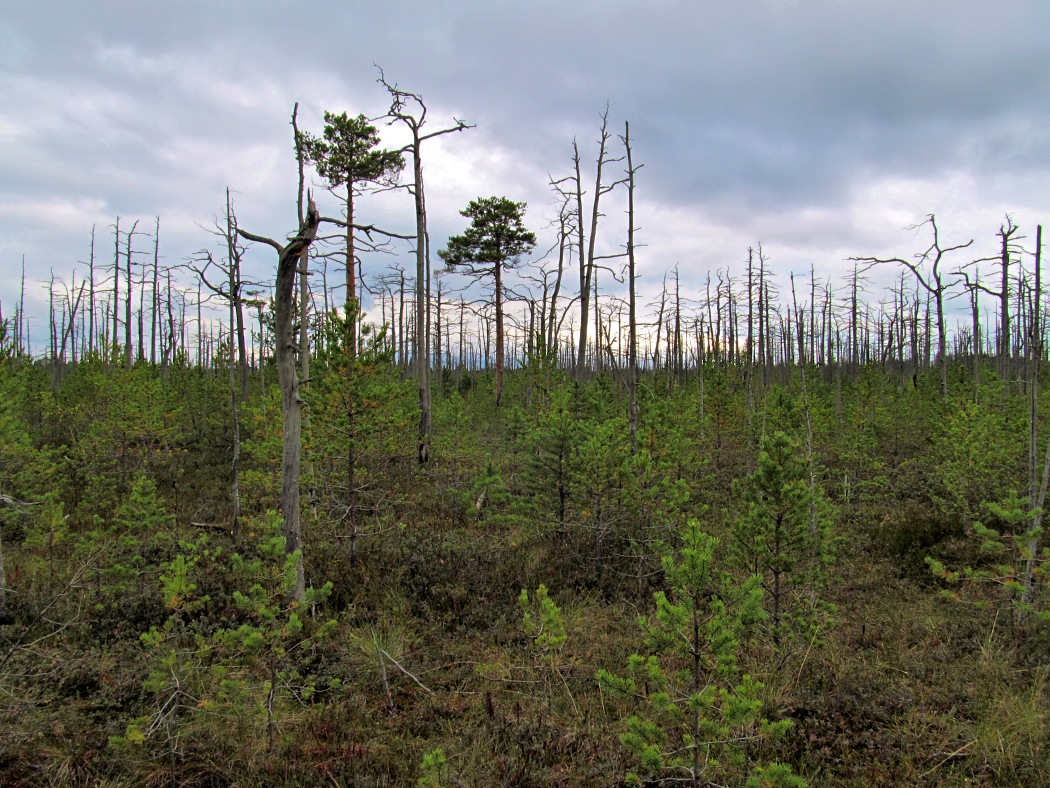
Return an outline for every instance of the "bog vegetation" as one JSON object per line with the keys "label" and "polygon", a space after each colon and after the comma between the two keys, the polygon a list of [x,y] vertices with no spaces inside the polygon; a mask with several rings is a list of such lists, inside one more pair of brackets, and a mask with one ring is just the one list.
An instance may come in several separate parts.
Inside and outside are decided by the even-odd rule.
{"label": "bog vegetation", "polygon": [[[564,198],[556,248],[512,289],[502,278],[536,242],[522,224],[524,204],[484,197],[463,211],[475,223],[441,255],[496,291],[480,308],[448,296],[448,279],[431,276],[428,243],[415,244],[417,273],[377,277],[374,315],[361,313],[357,254],[394,235],[354,224],[353,205],[374,188],[391,188],[410,159],[417,238],[427,237],[421,156],[430,137],[468,128],[461,122],[427,133],[422,99],[389,85],[392,119],[413,131],[406,149],[368,157],[379,141],[366,120],[331,115],[323,136],[297,135],[300,167],[315,166],[342,202],[343,220],[326,219],[303,191],[298,235],[281,243],[239,229],[230,203],[217,234],[223,249],[193,262],[202,299],[210,290],[228,310],[222,326],[190,321],[157,260],[133,256],[137,228],[117,225],[113,268],[56,291],[48,350],[30,354],[21,311],[0,326],[0,773],[5,785],[619,785],[1044,785],[1050,772],[1050,600],[1042,519],[1050,471],[1050,405],[1039,379],[1045,354],[1039,232],[1029,253],[1009,217],[1000,229],[997,290],[981,282],[964,243],[942,244],[934,216],[922,225],[931,246],[889,261],[860,257],[844,290],[811,274],[807,292],[781,299],[761,248],[743,271],[719,272],[707,293],[683,293],[673,279],[651,314],[640,315],[635,293],[633,211],[624,230],[626,293],[599,291],[598,198],[618,188],[632,207],[635,167],[625,127],[625,178],[602,180],[612,143],[603,119],[596,182],[587,199],[576,146],[572,174],[552,186]],[[241,260],[249,241],[278,251],[277,293],[242,281]],[[896,266],[903,275],[887,298],[864,297],[863,273],[871,266]],[[344,298],[308,277],[330,254],[344,255]],[[944,299],[969,294],[973,321],[949,331]],[[996,326],[981,321],[981,294],[996,300]],[[573,299],[561,276],[570,265],[581,277]]]}

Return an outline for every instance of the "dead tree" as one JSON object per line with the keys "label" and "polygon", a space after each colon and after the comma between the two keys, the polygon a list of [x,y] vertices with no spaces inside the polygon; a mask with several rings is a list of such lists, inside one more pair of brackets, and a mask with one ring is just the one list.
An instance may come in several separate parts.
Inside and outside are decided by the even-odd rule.
{"label": "dead tree", "polygon": [[132,288],[133,284],[132,273],[133,254],[132,243],[137,228],[138,220],[136,220],[127,234],[126,255],[126,267],[125,278],[127,291],[125,301],[125,342],[126,366],[129,370],[133,366],[134,360],[132,349],[132,299],[133,295]]}
{"label": "dead tree", "polygon": [[[217,225],[213,233],[224,240],[227,255],[225,263],[217,262],[209,251],[202,252],[204,265],[200,266],[191,262],[189,266],[213,295],[227,302],[229,312],[230,348],[229,377],[231,401],[231,422],[233,435],[232,482],[231,498],[233,511],[231,521],[231,532],[235,543],[239,534],[240,501],[239,496],[240,429],[239,422],[239,402],[247,398],[248,374],[244,315],[246,282],[242,278],[241,264],[243,251],[237,241],[236,219],[232,211],[229,189],[227,189],[226,200],[225,227]],[[225,281],[209,279],[209,270],[214,267],[221,273]]]}
{"label": "dead tree", "polygon": [[[211,232],[222,240],[226,247],[226,262],[216,261],[209,251],[202,252],[200,259],[203,263],[191,262],[188,267],[196,273],[203,285],[215,296],[227,302],[230,308],[231,356],[235,357],[240,389],[240,399],[247,399],[248,371],[246,326],[244,311],[247,299],[246,286],[257,286],[256,282],[244,281],[241,267],[243,251],[237,241],[236,218],[232,211],[229,189],[227,189],[224,227],[217,222]],[[217,269],[222,279],[209,279],[211,268]]]}
{"label": "dead tree", "polygon": [[431,429],[430,334],[430,255],[421,154],[422,143],[439,136],[464,130],[473,127],[454,117],[454,126],[424,133],[423,129],[426,123],[427,107],[420,95],[402,90],[395,84],[388,83],[381,69],[378,82],[390,93],[391,103],[388,113],[390,123],[399,122],[411,132],[412,141],[397,153],[411,153],[413,161],[413,179],[409,188],[414,197],[416,224],[416,325],[414,354],[420,404],[417,460],[421,466],[429,461],[429,448]]}
{"label": "dead tree", "polygon": [[119,328],[119,318],[120,268],[120,218],[118,214],[115,221],[114,230],[114,275],[112,317],[113,315],[112,330],[107,349],[107,356],[112,352],[112,362],[116,364],[116,351]]}
{"label": "dead tree", "polygon": [[977,262],[984,262],[990,259],[999,259],[1001,278],[1000,290],[994,291],[978,282],[975,287],[999,300],[1000,322],[997,350],[999,373],[1003,380],[1005,394],[1010,371],[1011,349],[1010,286],[1010,268],[1016,248],[1015,243],[1024,237],[1017,235],[1019,227],[1013,223],[1011,216],[1007,215],[997,234],[1000,239],[1000,253],[998,258],[983,258]]}
{"label": "dead tree", "polygon": [[979,309],[980,273],[977,269],[972,280],[966,271],[960,270],[955,274],[963,279],[964,286],[970,296],[971,326],[972,369],[974,390],[974,403],[979,402],[980,376],[980,365],[981,335],[980,316]]}
{"label": "dead tree", "polygon": [[579,272],[580,322],[575,364],[577,375],[582,375],[586,363],[590,308],[595,288],[595,257],[598,220],[601,216],[600,203],[602,197],[624,181],[603,185],[602,179],[603,169],[606,164],[620,159],[608,159],[607,143],[611,135],[608,131],[608,108],[602,113],[599,135],[599,148],[596,164],[595,186],[590,205],[590,223],[586,246],[585,241],[582,172],[581,160],[577,141],[573,139],[573,175],[552,182],[552,186],[565,198],[574,204],[576,242]]}
{"label": "dead tree", "polygon": [[89,290],[88,313],[88,334],[87,349],[89,353],[93,353],[95,349],[95,236],[96,226],[92,225],[90,249],[88,265],[89,269]]}
{"label": "dead tree", "polygon": [[948,395],[947,372],[947,341],[944,310],[944,298],[948,285],[944,282],[941,267],[944,256],[948,253],[969,247],[973,241],[942,248],[935,216],[931,213],[925,221],[907,229],[917,230],[928,223],[933,236],[931,244],[926,250],[915,255],[915,262],[897,257],[893,258],[857,257],[849,258],[855,262],[869,267],[877,264],[894,263],[904,266],[912,272],[918,284],[933,298],[936,311],[938,350],[937,358],[940,371],[940,392],[943,400],[947,400]]}
{"label": "dead tree", "polygon": [[286,540],[287,554],[299,553],[296,570],[296,581],[290,593],[291,600],[302,602],[305,598],[305,584],[301,549],[302,545],[299,506],[299,483],[301,459],[301,402],[299,398],[299,381],[295,366],[295,342],[292,332],[292,318],[294,291],[299,261],[316,237],[321,217],[313,200],[308,198],[307,210],[297,234],[284,245],[267,237],[252,234],[238,227],[236,232],[246,240],[269,245],[279,254],[275,290],[275,342],[276,362],[282,398],[283,440],[281,505],[283,519],[282,532]]}
{"label": "dead tree", "polygon": [[[310,305],[308,245],[303,248],[299,268],[299,311],[300,325],[299,348],[301,375],[303,379],[308,379],[310,358],[309,341],[309,309]],[[295,147],[298,175],[298,190],[297,201],[298,219],[300,227],[304,224],[304,202],[306,198],[305,181],[305,155],[303,135],[298,130],[297,121],[298,101],[293,108],[291,122]]]}
{"label": "dead tree", "polygon": [[637,276],[636,271],[635,212],[634,201],[636,172],[641,167],[634,167],[629,128],[629,122],[625,122],[625,133],[621,139],[625,147],[627,183],[627,214],[628,218],[627,251],[629,293],[628,316],[628,371],[627,375],[629,399],[629,430],[631,450],[635,452],[637,441],[638,411],[637,390],[639,379],[637,337],[636,282]]}
{"label": "dead tree", "polygon": [[[1034,265],[1035,289],[1030,327],[1031,339],[1029,345],[1032,361],[1030,373],[1029,452],[1029,507],[1033,514],[1033,521],[1026,547],[1025,569],[1022,580],[1023,590],[1021,610],[1026,611],[1033,601],[1035,593],[1037,563],[1041,537],[1043,513],[1050,476],[1050,440],[1047,446],[1041,481],[1037,487],[1037,436],[1039,396],[1038,392],[1039,368],[1043,352],[1039,317],[1041,292],[1041,266],[1042,226],[1038,225],[1036,235],[1036,245]],[[1028,613],[1021,612],[1022,619]]]}

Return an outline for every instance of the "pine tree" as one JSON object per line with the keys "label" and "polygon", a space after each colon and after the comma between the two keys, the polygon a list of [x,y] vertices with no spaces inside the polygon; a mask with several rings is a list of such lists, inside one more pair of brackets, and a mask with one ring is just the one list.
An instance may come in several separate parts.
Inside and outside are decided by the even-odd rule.
{"label": "pine tree", "polygon": [[740,671],[736,657],[753,626],[763,618],[760,578],[754,575],[741,585],[715,567],[715,551],[719,541],[703,532],[697,520],[690,520],[682,531],[680,548],[664,552],[662,563],[668,590],[654,593],[655,612],[639,620],[649,653],[631,655],[626,679],[601,669],[597,677],[604,690],[629,699],[638,710],[628,718],[621,740],[638,757],[642,773],[628,775],[628,782],[641,785],[642,777],[658,781],[685,774],[687,782],[696,788],[738,773],[743,763],[745,742],[758,736],[785,731],[789,722],[769,723],[761,718],[761,703],[756,696],[762,685]]}
{"label": "pine tree", "polygon": [[95,586],[97,607],[101,610],[108,605],[116,605],[127,591],[136,589],[141,593],[147,590],[146,580],[151,569],[171,556],[176,543],[174,531],[175,519],[158,493],[154,481],[144,474],[139,474],[134,480],[130,494],[110,521],[96,516],[93,529],[81,535],[77,545],[78,554],[90,567],[85,575]]}
{"label": "pine tree", "polygon": [[[201,614],[212,599],[200,592],[201,573],[219,568],[222,548],[211,546],[205,534],[195,542],[180,542],[180,553],[161,566],[160,585],[169,615],[162,627],[153,627],[140,637],[152,662],[144,687],[150,700],[148,713],[130,721],[124,736],[110,738],[112,747],[142,746],[164,733],[166,746],[155,754],[167,755],[174,782],[176,765],[175,744],[180,736],[191,737],[191,732],[206,733],[212,717],[218,716],[249,734],[261,711],[265,716],[267,750],[274,750],[277,717],[282,699],[290,696],[299,701],[309,701],[317,690],[317,680],[303,669],[303,657],[314,643],[330,634],[337,624],[334,620],[315,620],[288,594],[297,582],[300,555],[287,552],[279,515],[272,511],[247,525],[246,531],[259,537],[255,556],[231,555],[229,563],[236,586],[231,596],[242,623],[235,628],[216,629],[210,617]],[[318,589],[306,588],[304,603],[314,608],[331,595],[331,582]],[[327,678],[326,687],[336,689],[339,679]]]}
{"label": "pine tree", "polygon": [[503,280],[504,270],[514,259],[530,252],[536,244],[536,235],[525,228],[523,221],[526,203],[512,201],[505,197],[489,197],[471,201],[461,215],[471,220],[471,225],[460,235],[451,237],[445,250],[438,253],[450,269],[459,268],[474,277],[491,276],[493,281],[496,337],[496,405],[500,405],[503,389],[504,349],[504,287]]}
{"label": "pine tree", "polygon": [[[402,153],[379,148],[378,129],[363,116],[350,117],[345,113],[337,114],[326,111],[324,115],[325,125],[321,139],[301,132],[301,141],[307,158],[314,163],[320,175],[325,178],[331,190],[346,189],[341,196],[344,203],[346,218],[345,236],[346,316],[360,317],[356,274],[355,227],[355,199],[366,186],[392,186],[405,165]],[[357,348],[356,320],[348,325],[350,337],[348,351],[352,358]]]}
{"label": "pine tree", "polygon": [[819,488],[811,489],[800,448],[785,432],[778,431],[762,437],[757,467],[741,487],[747,509],[734,524],[732,550],[745,574],[760,578],[772,642],[778,651],[792,638],[809,635],[823,623],[824,611],[818,595],[826,582],[826,568],[831,559],[831,511]]}
{"label": "pine tree", "polygon": [[393,350],[385,347],[384,334],[365,324],[361,343],[355,335],[356,308],[345,317],[331,312],[322,321],[311,385],[304,393],[312,415],[307,437],[318,489],[330,521],[335,523],[339,536],[347,540],[351,565],[356,561],[357,540],[363,532],[364,513],[375,508],[372,496],[376,482],[369,459],[398,453],[397,447],[407,433],[409,387],[398,379],[393,364]]}

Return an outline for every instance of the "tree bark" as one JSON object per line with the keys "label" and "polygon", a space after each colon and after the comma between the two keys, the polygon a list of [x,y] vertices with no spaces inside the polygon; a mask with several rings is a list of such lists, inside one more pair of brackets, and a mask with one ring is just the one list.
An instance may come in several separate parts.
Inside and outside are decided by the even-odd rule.
{"label": "tree bark", "polygon": [[[948,394],[947,369],[947,337],[944,310],[944,295],[948,285],[943,282],[940,264],[947,253],[969,247],[973,241],[948,247],[941,247],[935,216],[931,214],[924,222],[911,228],[915,229],[924,224],[929,224],[933,236],[931,245],[921,254],[916,255],[917,263],[898,258],[881,259],[869,257],[851,258],[855,263],[864,263],[868,266],[883,263],[897,263],[909,269],[913,274],[917,282],[927,293],[926,334],[926,355],[928,360],[932,347],[930,332],[929,300],[933,299],[936,312],[937,336],[937,358],[940,375],[940,392],[942,400],[947,400]],[[924,275],[922,268],[928,262],[930,266],[929,273]],[[855,268],[854,281],[857,277]]]}
{"label": "tree bark", "polygon": [[270,239],[248,233],[238,228],[237,232],[248,240],[267,243],[278,251],[278,264],[275,292],[275,327],[276,363],[282,398],[283,438],[281,502],[283,521],[282,532],[286,540],[286,554],[298,553],[295,584],[288,594],[291,600],[301,603],[305,598],[305,579],[303,574],[299,482],[301,463],[301,438],[302,416],[299,395],[299,379],[296,373],[295,356],[296,344],[292,329],[292,318],[294,293],[300,260],[316,237],[320,220],[316,205],[311,199],[297,235],[284,246]]}
{"label": "tree bark", "polygon": [[638,409],[637,390],[639,379],[637,343],[636,282],[636,273],[634,207],[635,171],[633,161],[629,130],[629,122],[625,122],[625,133],[623,140],[626,151],[627,171],[628,226],[627,243],[629,297],[628,332],[628,378],[629,410],[629,435],[632,454],[637,450]]}
{"label": "tree bark", "polygon": [[503,390],[503,378],[505,358],[504,339],[504,322],[502,272],[504,263],[498,259],[494,264],[495,292],[494,304],[495,308],[495,339],[496,343],[495,354],[496,380],[495,402],[496,408],[500,407]]}
{"label": "tree bark", "polygon": [[351,361],[357,357],[357,326],[360,311],[358,304],[355,259],[355,247],[353,227],[354,217],[354,202],[353,183],[348,180],[345,202],[347,224],[346,231],[346,288],[347,292],[346,301],[346,317],[349,323],[348,355]]}
{"label": "tree bark", "polygon": [[[599,138],[599,151],[596,164],[595,188],[591,206],[590,226],[585,257],[583,245],[584,239],[582,205],[582,185],[578,147],[573,142],[578,224],[577,230],[579,249],[581,316],[579,339],[576,362],[577,374],[582,374],[586,363],[590,297],[595,269],[594,265],[597,227],[600,211],[599,205],[601,196],[606,192],[611,190],[612,186],[602,187],[602,172],[605,161],[607,143],[610,136],[607,129],[608,119],[608,109],[603,112]],[[596,359],[600,356],[596,352]]]}
{"label": "tree bark", "polygon": [[126,258],[126,288],[127,292],[125,302],[125,342],[126,366],[129,370],[133,365],[134,361],[132,349],[132,242],[138,223],[136,219],[127,235]]}
{"label": "tree bark", "polygon": [[110,352],[112,353],[112,362],[116,364],[116,350],[119,328],[119,294],[120,290],[119,286],[120,274],[120,231],[119,227],[120,217],[117,215],[115,225],[114,263],[113,308],[112,334],[108,343]]}
{"label": "tree bark", "polygon": [[1036,480],[1036,453],[1038,410],[1038,377],[1042,351],[1041,336],[1038,317],[1041,285],[1041,255],[1042,225],[1037,226],[1035,260],[1035,292],[1031,336],[1032,367],[1030,393],[1030,453],[1029,508],[1038,513],[1033,517],[1032,535],[1026,546],[1027,554],[1023,579],[1023,593],[1022,600],[1025,606],[1031,605],[1035,592],[1035,571],[1040,541],[1039,533],[1042,522],[1042,508],[1045,502],[1047,487],[1047,479],[1050,474],[1050,442],[1048,444],[1041,485],[1037,499]]}
{"label": "tree bark", "polygon": [[427,356],[427,338],[426,334],[427,312],[427,290],[426,283],[428,268],[426,237],[426,213],[419,137],[416,136],[412,147],[416,229],[416,320],[414,356],[420,407],[420,417],[418,429],[417,461],[420,466],[428,463],[431,431],[431,389],[429,360]]}
{"label": "tree bark", "polygon": [[[438,136],[471,128],[465,121],[454,119],[457,125],[424,134],[422,130],[426,120],[427,108],[421,96],[399,89],[396,85],[388,83],[380,69],[379,81],[390,94],[391,106],[388,114],[391,119],[403,123],[412,134],[412,141],[401,152],[411,152],[413,159],[413,193],[415,204],[416,232],[416,328],[414,350],[420,409],[417,460],[423,466],[430,460],[429,449],[431,433],[431,403],[429,313],[430,283],[429,241],[426,224],[426,212],[421,154],[421,142]],[[414,106],[417,112],[415,116],[410,113],[409,106]]]}

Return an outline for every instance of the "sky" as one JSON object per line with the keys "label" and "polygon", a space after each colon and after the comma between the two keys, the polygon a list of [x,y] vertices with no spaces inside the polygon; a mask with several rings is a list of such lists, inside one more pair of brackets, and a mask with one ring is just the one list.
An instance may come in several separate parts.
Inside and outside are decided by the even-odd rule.
{"label": "sky", "polygon": [[[425,98],[432,130],[463,119],[475,128],[433,140],[423,150],[432,248],[467,226],[459,212],[476,197],[498,195],[529,203],[525,222],[541,239],[531,264],[553,243],[557,206],[549,181],[569,175],[574,138],[591,181],[602,112],[608,110],[611,156],[621,156],[624,123],[629,121],[636,164],[639,287],[645,301],[657,299],[665,273],[678,267],[683,294],[700,297],[710,272],[746,273],[747,248],[761,246],[783,291],[790,273],[843,284],[852,256],[909,257],[929,246],[929,236],[910,228],[935,213],[944,243],[975,243],[948,260],[950,269],[996,252],[996,233],[1008,213],[1033,249],[1036,225],[1050,218],[1050,4],[1037,0],[716,0],[531,0],[527,2],[314,2],[195,0],[43,0],[13,5],[0,14],[0,301],[5,317],[12,315],[25,259],[27,309],[43,339],[48,280],[84,277],[93,225],[99,261],[111,259],[114,219],[150,231],[159,215],[161,264],[179,265],[203,249],[221,250],[208,228],[222,212],[228,186],[242,228],[279,239],[295,230],[297,178],[289,116],[298,101],[300,128],[320,133],[324,110],[380,116],[390,104],[377,74]],[[412,198],[402,193],[360,200],[358,218],[403,234],[413,232]],[[627,227],[622,188],[610,195],[599,229],[599,249],[611,255],[623,250]],[[366,280],[396,265],[413,268],[411,249],[405,244],[390,253],[364,256]],[[269,247],[252,247],[247,272],[261,281],[272,281],[276,257]],[[868,297],[877,302],[898,272],[887,266],[869,274]],[[323,214],[337,215],[338,204],[315,178]],[[385,146],[404,144],[403,131],[379,123]],[[606,167],[613,180],[624,176],[619,161]]]}

